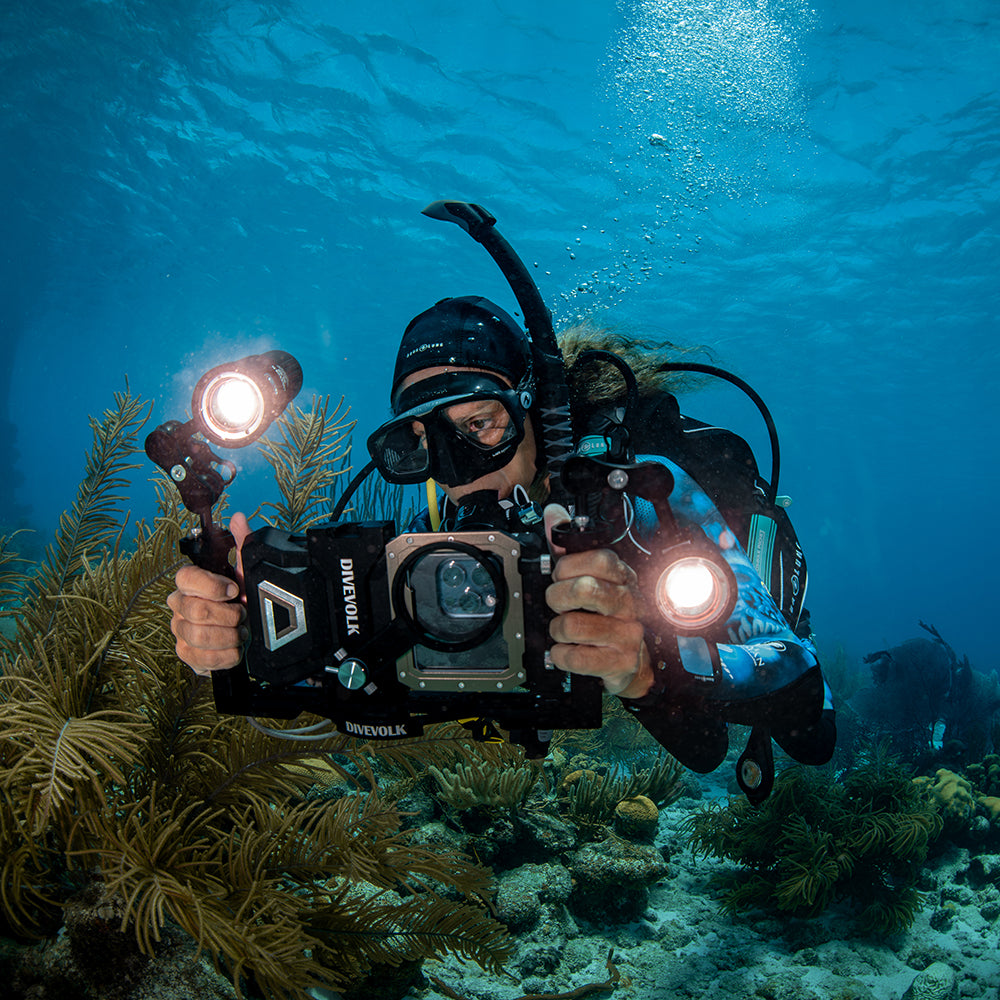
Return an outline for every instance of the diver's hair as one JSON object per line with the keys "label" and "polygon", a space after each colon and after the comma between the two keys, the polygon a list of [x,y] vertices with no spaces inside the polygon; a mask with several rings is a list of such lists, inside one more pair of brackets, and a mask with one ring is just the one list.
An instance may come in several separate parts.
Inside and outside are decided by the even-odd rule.
{"label": "diver's hair", "polygon": [[625,390],[623,377],[612,365],[595,361],[578,362],[579,355],[588,350],[604,350],[618,355],[631,367],[637,378],[640,395],[653,395],[663,392],[674,393],[693,390],[705,383],[705,376],[688,372],[664,372],[657,369],[665,362],[712,358],[708,347],[681,347],[673,343],[636,337],[610,327],[600,326],[586,319],[560,330],[558,339],[565,363],[570,394],[571,410],[584,410],[610,402],[619,403],[624,400]]}

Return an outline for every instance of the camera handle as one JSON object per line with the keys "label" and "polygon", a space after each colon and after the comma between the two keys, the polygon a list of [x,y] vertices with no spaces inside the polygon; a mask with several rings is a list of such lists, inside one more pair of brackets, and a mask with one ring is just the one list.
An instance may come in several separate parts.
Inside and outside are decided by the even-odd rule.
{"label": "camera handle", "polygon": [[[212,509],[236,475],[235,465],[213,453],[207,442],[196,436],[197,430],[193,421],[185,423],[174,420],[161,425],[147,436],[145,446],[146,455],[170,477],[177,489],[185,508],[199,517],[199,524],[179,542],[179,551],[198,567],[238,582],[235,568],[230,561],[230,555],[235,546],[235,540],[230,530],[212,520]],[[230,669],[212,671],[213,693],[217,709],[221,711],[233,711],[248,698],[249,676],[245,670]]]}
{"label": "camera handle", "polygon": [[202,518],[201,526],[194,528],[191,533],[180,540],[179,549],[195,565],[210,572],[227,577],[235,581],[237,578],[235,568],[230,561],[230,554],[235,547],[235,540],[231,532],[223,526]]}

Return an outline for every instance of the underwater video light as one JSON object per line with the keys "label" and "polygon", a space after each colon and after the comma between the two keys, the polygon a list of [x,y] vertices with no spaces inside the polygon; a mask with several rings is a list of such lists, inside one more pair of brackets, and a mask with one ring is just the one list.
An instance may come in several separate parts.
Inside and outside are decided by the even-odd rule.
{"label": "underwater video light", "polygon": [[698,634],[726,622],[735,605],[737,586],[733,571],[721,556],[710,550],[701,550],[687,542],[666,551],[666,565],[661,571],[654,587],[654,598],[656,607],[675,633],[682,635]]}
{"label": "underwater video light", "polygon": [[231,448],[242,447],[255,441],[282,412],[302,387],[302,369],[294,357],[283,351],[271,351],[217,366],[204,374],[196,385],[192,399],[192,411],[197,428],[208,439],[219,446]]}
{"label": "underwater video light", "polygon": [[192,419],[188,421],[169,420],[150,433],[145,440],[145,453],[172,479],[186,508],[200,517],[199,533],[181,541],[181,550],[203,568],[220,573],[232,572],[227,556],[234,543],[229,532],[212,521],[212,509],[237,475],[235,463],[214,454],[210,446],[241,447],[257,439],[282,412],[302,386],[302,369],[294,357],[283,351],[273,351],[217,366],[201,376],[192,397]]}

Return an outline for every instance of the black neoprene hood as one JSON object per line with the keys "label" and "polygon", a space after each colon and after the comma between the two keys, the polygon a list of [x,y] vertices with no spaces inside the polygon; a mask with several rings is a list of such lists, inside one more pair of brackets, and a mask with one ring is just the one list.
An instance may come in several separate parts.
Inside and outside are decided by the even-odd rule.
{"label": "black neoprene hood", "polygon": [[424,369],[447,365],[480,368],[503,376],[516,388],[531,370],[531,347],[527,336],[518,323],[505,311],[487,299],[475,295],[444,299],[414,318],[406,328],[397,355],[393,377],[392,404],[394,412],[399,412],[397,408],[400,385],[407,376]]}

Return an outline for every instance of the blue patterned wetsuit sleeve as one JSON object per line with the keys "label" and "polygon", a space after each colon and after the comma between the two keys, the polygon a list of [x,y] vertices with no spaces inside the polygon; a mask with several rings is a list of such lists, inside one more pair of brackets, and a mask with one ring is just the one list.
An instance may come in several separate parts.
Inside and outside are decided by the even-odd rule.
{"label": "blue patterned wetsuit sleeve", "polygon": [[[681,664],[699,696],[709,701],[736,703],[764,699],[794,684],[811,671],[818,673],[818,657],[812,643],[796,636],[784,618],[741,545],[711,500],[691,476],[673,462],[657,457],[644,456],[639,460],[655,460],[667,466],[675,480],[669,500],[678,524],[700,529],[722,554],[733,571],[738,585],[737,601],[724,630],[728,642],[711,643],[700,637],[678,639]],[[643,501],[635,505],[641,531],[656,527],[652,505]],[[821,689],[815,684],[817,695],[815,709],[817,716],[823,707]]]}

